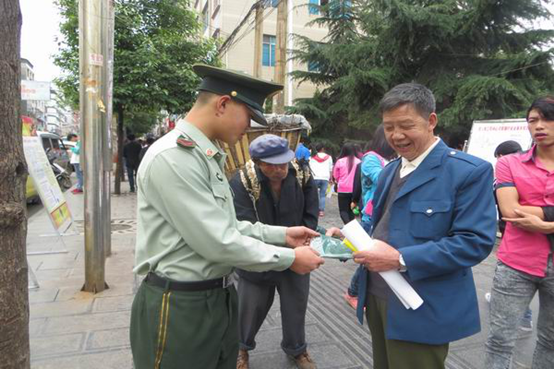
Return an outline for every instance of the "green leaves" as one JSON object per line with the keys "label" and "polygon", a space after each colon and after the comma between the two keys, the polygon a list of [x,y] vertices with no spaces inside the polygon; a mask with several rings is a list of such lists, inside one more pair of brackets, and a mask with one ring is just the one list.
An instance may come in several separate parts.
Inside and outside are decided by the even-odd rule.
{"label": "green leaves", "polygon": [[[154,112],[162,110],[177,114],[186,112],[192,105],[199,79],[191,70],[192,65],[199,62],[214,63],[215,42],[197,36],[200,26],[195,13],[188,6],[188,0],[115,0],[114,94],[114,107],[127,107],[131,113],[151,117]],[[55,58],[55,63],[67,73],[57,81],[65,100],[78,107],[78,78],[79,72],[78,41],[78,0],[57,0],[63,20],[60,27],[63,38],[60,51]],[[146,122],[156,122],[150,119],[141,119]]]}
{"label": "green leaves", "polygon": [[534,98],[553,89],[552,51],[544,48],[554,39],[554,31],[528,29],[538,18],[549,15],[540,0],[505,0],[501,1],[477,0],[359,0],[351,2],[350,17],[336,17],[330,12],[322,12],[322,17],[315,22],[328,26],[330,33],[323,43],[317,43],[298,36],[300,47],[293,56],[304,64],[317,63],[318,70],[293,72],[293,77],[302,82],[312,82],[322,90],[312,98],[297,103],[297,111],[306,115],[313,123],[315,136],[332,138],[339,142],[346,138],[359,137],[360,129],[365,129],[369,139],[373,128],[380,120],[376,107],[385,92],[397,84],[414,81],[427,85],[435,93],[439,115],[439,134],[453,145],[464,141],[474,119],[504,118],[519,116]]}

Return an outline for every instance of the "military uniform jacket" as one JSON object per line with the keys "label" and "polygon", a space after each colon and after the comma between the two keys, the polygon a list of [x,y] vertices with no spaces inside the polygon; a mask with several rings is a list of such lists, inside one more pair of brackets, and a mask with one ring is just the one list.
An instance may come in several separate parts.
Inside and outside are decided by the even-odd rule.
{"label": "military uniform jacket", "polygon": [[[297,178],[295,169],[290,163],[287,177],[283,180],[280,197],[276,201],[271,190],[269,179],[256,166],[256,173],[260,187],[260,196],[255,202],[255,206],[238,173],[232,178],[230,183],[235,195],[234,200],[235,209],[239,220],[243,220],[253,223],[259,221],[264,224],[284,226],[305,226],[314,230],[317,228],[319,208],[317,190],[311,176],[302,187]],[[276,277],[276,272],[254,273],[238,270],[240,276],[253,282],[262,283],[272,283]]]}
{"label": "military uniform jacket", "polygon": [[179,281],[195,281],[213,279],[230,274],[234,266],[251,271],[286,270],[294,260],[294,250],[272,245],[285,245],[286,227],[277,227],[237,220],[229,184],[222,169],[227,155],[192,124],[180,120],[175,129],[154,143],[143,158],[138,171],[138,180],[136,264],[134,271],[141,275],[154,270],[160,276]]}

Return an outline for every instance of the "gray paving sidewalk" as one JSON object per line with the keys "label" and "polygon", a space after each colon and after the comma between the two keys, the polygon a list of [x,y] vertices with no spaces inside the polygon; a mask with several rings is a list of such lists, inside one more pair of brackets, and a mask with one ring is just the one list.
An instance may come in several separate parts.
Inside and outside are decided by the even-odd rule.
{"label": "gray paving sidewalk", "polygon": [[[44,211],[40,211],[29,220],[27,244],[28,252],[51,251],[66,249],[68,253],[34,255],[27,258],[40,283],[40,289],[29,291],[31,320],[30,324],[32,368],[46,369],[105,368],[123,369],[132,368],[128,331],[133,292],[138,282],[132,273],[136,223],[136,197],[129,193],[125,182],[122,196],[112,196],[112,255],[106,261],[106,279],[110,289],[96,295],[80,292],[84,280],[83,234],[63,237],[65,245],[60,244]],[[352,309],[344,302],[343,295],[356,266],[350,262],[327,261],[325,265],[313,274],[306,329],[310,352],[320,368],[339,369],[372,368],[371,342],[367,327],[359,325]],[[482,333],[452,344],[448,362],[449,369],[482,368],[484,345],[488,331],[488,309],[483,297],[490,288],[496,260],[493,255],[474,270],[479,295],[483,329]],[[280,349],[281,331],[279,303],[277,298],[257,338],[258,345],[251,355],[251,369],[295,368],[294,364]],[[535,337],[534,333],[521,336],[515,356],[515,369],[529,368]],[[83,195],[65,194],[78,227],[82,232],[83,214]],[[340,225],[335,197],[329,202],[325,217],[322,221],[323,226]],[[536,300],[532,305],[536,317],[538,309]]]}

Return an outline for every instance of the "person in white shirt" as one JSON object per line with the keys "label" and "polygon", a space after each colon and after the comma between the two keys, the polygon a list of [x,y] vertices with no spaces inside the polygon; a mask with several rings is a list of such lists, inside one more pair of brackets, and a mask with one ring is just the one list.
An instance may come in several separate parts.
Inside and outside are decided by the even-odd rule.
{"label": "person in white shirt", "polygon": [[321,218],[324,214],[326,198],[326,194],[333,167],[333,160],[331,156],[325,153],[325,147],[322,143],[316,144],[316,154],[309,159],[309,166],[313,174],[314,181],[318,189],[319,197],[319,215]]}

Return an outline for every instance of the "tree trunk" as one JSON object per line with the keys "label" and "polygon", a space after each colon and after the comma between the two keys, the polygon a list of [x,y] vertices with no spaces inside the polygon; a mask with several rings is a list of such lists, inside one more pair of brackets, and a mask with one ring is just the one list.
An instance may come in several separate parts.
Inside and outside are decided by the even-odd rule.
{"label": "tree trunk", "polygon": [[121,105],[117,105],[116,108],[118,116],[117,123],[117,156],[116,173],[114,189],[114,194],[121,195],[121,182],[123,179],[123,153],[124,131],[124,110]]}
{"label": "tree trunk", "polygon": [[20,38],[22,19],[18,0],[0,0],[0,176],[0,350],[0,368],[23,369],[30,367],[29,342],[28,268],[26,258],[26,235],[27,229],[25,187],[27,175],[22,139],[22,125],[20,115]]}

